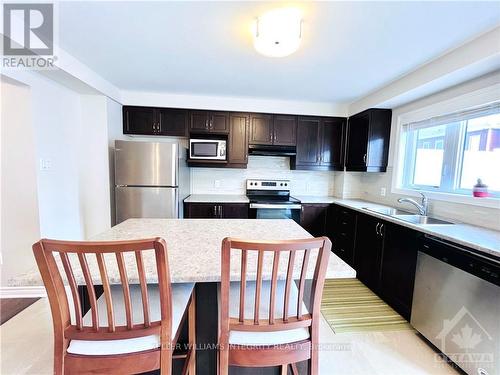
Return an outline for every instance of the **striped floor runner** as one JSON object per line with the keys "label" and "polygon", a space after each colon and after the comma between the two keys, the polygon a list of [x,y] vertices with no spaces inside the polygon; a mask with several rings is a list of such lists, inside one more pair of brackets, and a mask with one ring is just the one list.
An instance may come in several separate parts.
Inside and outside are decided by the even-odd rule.
{"label": "striped floor runner", "polygon": [[335,333],[350,332],[377,331],[402,330],[411,330],[413,329],[408,322],[377,296],[368,288],[358,280],[349,278],[350,279],[327,279],[325,282],[322,301],[321,312]]}

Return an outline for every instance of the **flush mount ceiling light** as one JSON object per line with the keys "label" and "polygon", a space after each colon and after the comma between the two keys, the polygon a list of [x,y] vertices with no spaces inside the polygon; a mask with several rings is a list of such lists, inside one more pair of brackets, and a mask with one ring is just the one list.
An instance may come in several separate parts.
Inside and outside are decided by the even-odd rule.
{"label": "flush mount ceiling light", "polygon": [[270,11],[257,18],[254,27],[254,46],[257,51],[265,56],[276,57],[282,57],[287,56],[293,53],[299,48],[301,39],[302,18],[300,10],[295,8],[284,8]]}

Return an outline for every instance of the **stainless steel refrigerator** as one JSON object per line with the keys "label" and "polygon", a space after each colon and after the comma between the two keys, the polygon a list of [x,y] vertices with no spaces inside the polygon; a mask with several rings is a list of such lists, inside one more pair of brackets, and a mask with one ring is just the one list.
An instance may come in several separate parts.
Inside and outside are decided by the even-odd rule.
{"label": "stainless steel refrigerator", "polygon": [[116,223],[117,224],[129,218],[177,218],[182,217],[182,200],[189,195],[190,184],[189,169],[186,164],[186,149],[177,143],[128,141],[115,140],[115,201]]}

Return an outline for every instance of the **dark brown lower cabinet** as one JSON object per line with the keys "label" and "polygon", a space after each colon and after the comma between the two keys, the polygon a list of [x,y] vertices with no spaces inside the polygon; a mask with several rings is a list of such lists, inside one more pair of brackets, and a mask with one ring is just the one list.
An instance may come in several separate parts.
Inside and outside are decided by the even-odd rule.
{"label": "dark brown lower cabinet", "polygon": [[379,286],[381,265],[383,246],[383,241],[385,222],[368,215],[358,215],[356,229],[356,238],[354,252],[354,267],[357,274],[357,278],[373,291],[378,294],[380,289]]}
{"label": "dark brown lower cabinet", "polygon": [[354,246],[355,240],[356,218],[357,216],[355,212],[345,207],[332,204],[328,209],[326,228],[326,232],[332,243],[332,251],[352,267],[354,264]]}
{"label": "dark brown lower cabinet", "polygon": [[210,219],[233,218],[248,219],[248,213],[249,205],[245,203],[184,203],[184,218],[197,219]]}
{"label": "dark brown lower cabinet", "polygon": [[329,204],[302,204],[301,215],[300,222],[302,227],[308,231],[312,235],[316,237],[326,235],[326,221]]}
{"label": "dark brown lower cabinet", "polygon": [[417,249],[420,233],[402,226],[390,223],[387,223],[384,238],[384,244],[381,268],[380,289],[384,300],[406,319],[410,320],[416,266],[417,256]]}
{"label": "dark brown lower cabinet", "polygon": [[248,211],[249,209],[249,204],[225,203],[226,204],[222,204],[222,218],[229,219],[248,219],[249,215]]}

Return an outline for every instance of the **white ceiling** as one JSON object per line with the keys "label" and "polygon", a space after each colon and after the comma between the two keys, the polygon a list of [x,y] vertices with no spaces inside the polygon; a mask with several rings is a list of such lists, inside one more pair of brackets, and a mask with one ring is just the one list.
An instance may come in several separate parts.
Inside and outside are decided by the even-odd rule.
{"label": "white ceiling", "polygon": [[296,3],[304,12],[304,28],[302,45],[298,52],[285,58],[269,58],[257,54],[253,48],[250,31],[252,20],[263,12],[283,5],[269,2],[61,2],[59,6],[59,44],[65,50],[120,89],[190,94],[266,98],[348,103],[360,98],[500,24],[500,7],[498,2],[320,2]]}

